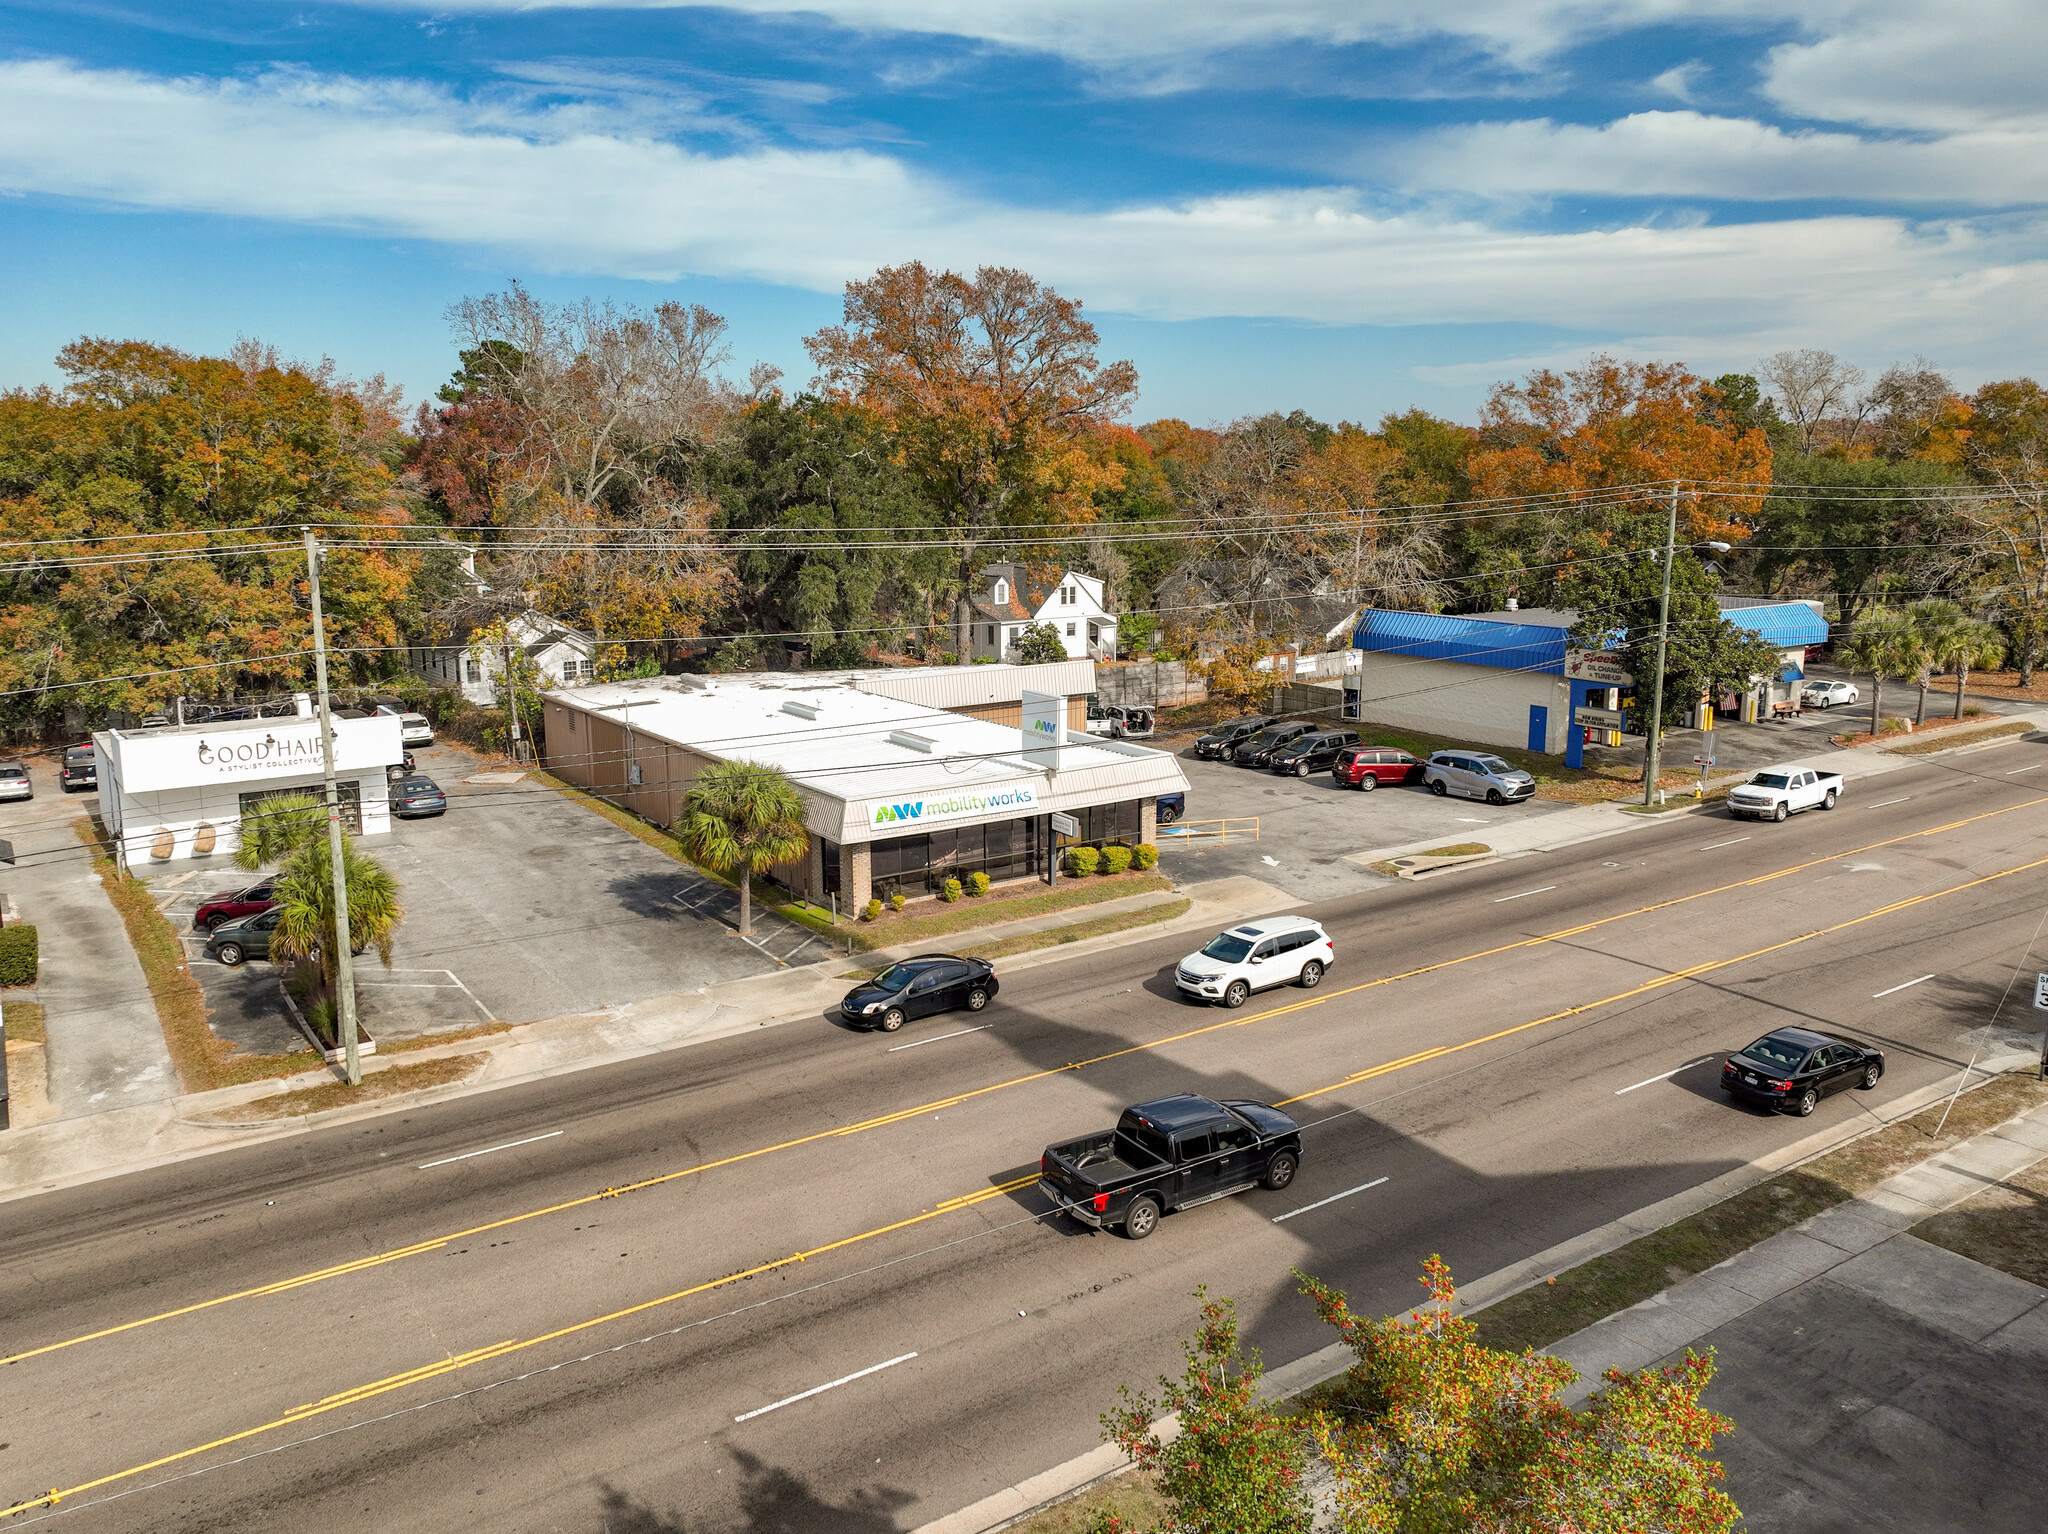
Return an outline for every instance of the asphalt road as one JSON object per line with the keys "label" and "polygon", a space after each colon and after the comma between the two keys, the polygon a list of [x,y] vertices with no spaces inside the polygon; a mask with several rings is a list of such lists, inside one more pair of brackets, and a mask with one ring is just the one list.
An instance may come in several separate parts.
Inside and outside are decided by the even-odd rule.
{"label": "asphalt road", "polygon": [[[1429,1252],[1475,1277],[1731,1168],[1963,1066],[2048,898],[2048,746],[2018,744],[1889,775],[1836,810],[1775,826],[1688,815],[1600,842],[1320,905],[1339,960],[1320,990],[1269,992],[1235,1014],[1175,1001],[1169,972],[1185,943],[1164,939],[1017,973],[985,1018],[932,1018],[890,1037],[844,1032],[827,1019],[487,1094],[9,1204],[0,1243],[0,1469],[4,1500],[65,1494],[13,1521],[105,1529],[880,1531],[907,1529],[1093,1446],[1116,1389],[1174,1365],[1197,1283],[1238,1298],[1250,1338],[1277,1364],[1330,1341],[1291,1287],[1294,1266],[1337,1282],[1362,1309],[1405,1308]],[[1294,1103],[1308,1146],[1298,1181],[1171,1217],[1142,1245],[1047,1218],[1030,1184],[1042,1144],[1104,1125],[1124,1102],[1179,1089]],[[1808,1124],[1730,1106],[1714,1087],[1719,1057],[1770,1027],[1805,1020],[1848,1029],[1890,1052],[1878,1092],[1830,1098]]]}

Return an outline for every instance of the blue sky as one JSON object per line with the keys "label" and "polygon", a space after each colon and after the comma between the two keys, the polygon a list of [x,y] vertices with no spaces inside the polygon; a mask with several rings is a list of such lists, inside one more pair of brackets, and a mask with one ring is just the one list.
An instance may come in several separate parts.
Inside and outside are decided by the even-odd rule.
{"label": "blue sky", "polygon": [[446,305],[517,278],[545,297],[702,301],[731,320],[735,374],[759,358],[807,380],[801,335],[837,318],[840,285],[889,261],[1020,265],[1086,304],[1110,353],[1137,361],[1144,391],[1137,414],[1217,421],[1273,407],[1365,421],[1414,403],[1470,420],[1492,381],[1601,350],[1742,371],[1781,348],[1822,346],[1870,369],[1924,355],[1965,383],[2040,370],[2048,316],[2048,6],[2028,0],[1348,0],[817,0],[804,11],[780,3],[553,5],[507,0],[183,4],[8,0],[0,58],[0,386],[52,380],[55,349],[82,332],[136,336],[217,352],[245,334],[428,394],[452,367]]}

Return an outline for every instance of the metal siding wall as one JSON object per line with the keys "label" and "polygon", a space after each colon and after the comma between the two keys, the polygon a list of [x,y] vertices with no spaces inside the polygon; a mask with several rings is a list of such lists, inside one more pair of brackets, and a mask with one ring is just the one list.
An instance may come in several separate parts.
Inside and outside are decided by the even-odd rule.
{"label": "metal siding wall", "polygon": [[1450,741],[1526,749],[1530,704],[1541,704],[1550,710],[1552,750],[1563,749],[1562,720],[1569,712],[1563,679],[1544,673],[1521,673],[1457,662],[1386,656],[1366,652],[1359,672],[1361,720],[1438,736]]}

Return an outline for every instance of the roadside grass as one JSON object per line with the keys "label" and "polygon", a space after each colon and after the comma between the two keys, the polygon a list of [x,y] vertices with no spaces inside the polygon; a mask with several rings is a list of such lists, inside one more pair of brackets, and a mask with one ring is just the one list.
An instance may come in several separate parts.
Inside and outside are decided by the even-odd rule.
{"label": "roadside grass", "polygon": [[[1488,844],[1473,842],[1462,842],[1418,853],[1402,854],[1404,858],[1427,857],[1453,857],[1476,856],[1490,853],[1492,849]],[[1383,860],[1366,865],[1373,870],[1391,877],[1398,877],[1402,871],[1393,860]]]}
{"label": "roadside grass", "polygon": [[[1027,934],[959,947],[956,956],[994,960],[1168,921],[1185,914],[1193,904],[1192,899],[1183,898],[1142,909],[1098,918]],[[872,979],[886,965],[877,965],[849,971],[838,977],[851,980]]]}
{"label": "roadside grass", "polygon": [[1138,1528],[1155,1528],[1162,1523],[1168,1510],[1152,1476],[1138,1472],[1119,1475],[1006,1528],[1003,1534],[1088,1534],[1102,1514],[1115,1514]]}
{"label": "roadside grass", "polygon": [[486,1057],[477,1052],[371,1071],[357,1088],[340,1081],[290,1091],[201,1115],[202,1123],[248,1123],[291,1118],[325,1110],[374,1101],[409,1092],[450,1084],[476,1071]]}
{"label": "roadside grass", "polygon": [[[1946,736],[1930,739],[1917,739],[1909,744],[1888,748],[1886,755],[1917,755],[1958,748],[2031,732],[2037,727],[2023,720],[1981,730],[1974,730],[1962,735]],[[1858,743],[1870,737],[1858,737]]]}
{"label": "roadside grass", "polygon": [[44,1007],[40,1003],[8,999],[4,1004],[5,1037],[9,1044],[46,1044]]}
{"label": "roadside grass", "polygon": [[379,1056],[417,1051],[509,1032],[514,1025],[508,1022],[494,1020],[488,1023],[483,1023],[443,1032],[396,1040],[378,1039],[377,1044]]}
{"label": "roadside grass", "polygon": [[2040,1164],[2005,1179],[2003,1183],[1978,1193],[1964,1203],[1915,1226],[1910,1234],[2036,1285],[2048,1288],[2048,1164]]}
{"label": "roadside grass", "polygon": [[1724,1201],[1476,1313],[1482,1342],[1503,1349],[1543,1348],[1705,1270],[1818,1213],[1861,1194],[1893,1174],[1909,1168],[2048,1099],[2048,1087],[2029,1074],[2007,1074],[1970,1089],[1957,1098],[1939,1138],[1935,1136],[1947,1099],[1772,1177]]}
{"label": "roadside grass", "polygon": [[[1667,797],[1665,803],[1647,806],[1636,804],[1622,806],[1624,812],[1652,816],[1673,813],[1725,800],[1729,791],[1747,780],[1746,775],[1737,775],[1711,785],[1696,797],[1687,793],[1675,798]],[[1687,781],[1696,783],[1696,778]]]}

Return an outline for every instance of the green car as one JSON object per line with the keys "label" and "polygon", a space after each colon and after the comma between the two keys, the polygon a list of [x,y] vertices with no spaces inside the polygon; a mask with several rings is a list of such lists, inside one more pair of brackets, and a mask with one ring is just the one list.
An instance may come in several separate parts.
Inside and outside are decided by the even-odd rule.
{"label": "green car", "polygon": [[240,966],[246,959],[269,959],[272,938],[282,913],[280,908],[274,908],[220,924],[213,931],[206,945],[207,956],[228,967]]}

